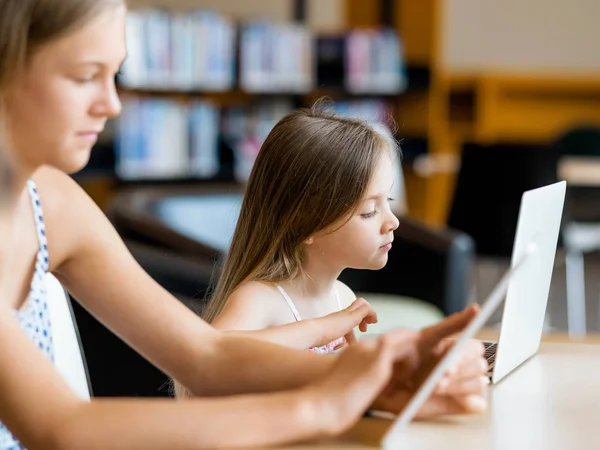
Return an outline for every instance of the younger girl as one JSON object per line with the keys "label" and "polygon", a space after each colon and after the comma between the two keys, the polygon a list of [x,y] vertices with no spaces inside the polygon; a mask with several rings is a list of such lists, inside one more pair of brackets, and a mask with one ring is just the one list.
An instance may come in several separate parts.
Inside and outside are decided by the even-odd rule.
{"label": "younger girl", "polygon": [[[252,171],[229,253],[213,298],[207,309],[206,317],[217,329],[254,330],[254,336],[293,347],[327,354],[355,340],[353,329],[356,325],[342,310],[350,305],[349,310],[366,305],[363,299],[356,300],[354,293],[337,278],[345,268],[377,270],[385,266],[392,244],[394,231],[400,224],[390,208],[394,177],[393,169],[398,150],[392,137],[361,120],[341,117],[317,107],[292,112],[278,123],[267,138],[258,156]],[[367,324],[376,322],[376,316],[372,309],[359,327],[364,332]]]}

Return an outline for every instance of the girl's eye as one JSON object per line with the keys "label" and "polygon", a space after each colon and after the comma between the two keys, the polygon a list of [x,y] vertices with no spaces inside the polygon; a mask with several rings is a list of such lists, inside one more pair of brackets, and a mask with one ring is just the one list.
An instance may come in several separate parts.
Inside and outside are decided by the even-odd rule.
{"label": "girl's eye", "polygon": [[89,75],[85,76],[80,76],[75,78],[75,82],[76,81],[79,83],[85,83],[93,81],[95,77],[95,75]]}
{"label": "girl's eye", "polygon": [[378,211],[373,211],[365,214],[361,214],[361,217],[365,219],[371,218],[375,216],[377,212]]}

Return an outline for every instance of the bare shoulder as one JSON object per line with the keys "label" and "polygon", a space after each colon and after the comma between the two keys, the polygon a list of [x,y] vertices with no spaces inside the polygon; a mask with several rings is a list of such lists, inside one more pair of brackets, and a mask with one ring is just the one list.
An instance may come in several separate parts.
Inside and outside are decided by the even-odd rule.
{"label": "bare shoulder", "polygon": [[233,292],[227,301],[232,305],[243,305],[249,308],[263,308],[268,307],[273,304],[275,300],[279,295],[276,289],[273,285],[267,283],[256,281],[251,281],[244,283]]}
{"label": "bare shoulder", "polygon": [[281,324],[281,318],[286,312],[286,305],[281,296],[273,284],[256,281],[251,281],[243,284],[234,291],[229,297],[225,306],[220,314],[213,323],[216,328],[225,329],[261,329]]}
{"label": "bare shoulder", "polygon": [[48,167],[43,167],[36,172],[33,177],[40,199],[48,242],[48,248],[50,256],[50,270],[54,271],[76,251],[79,245],[86,237],[89,230],[101,231],[102,227],[106,227],[107,220],[102,212],[82,188],[68,175],[56,169]]}
{"label": "bare shoulder", "polygon": [[69,204],[78,197],[86,195],[80,186],[68,175],[61,171],[48,166],[44,166],[36,171],[33,178],[43,202],[44,209],[49,212],[58,209],[62,209],[62,205]]}
{"label": "bare shoulder", "polygon": [[344,283],[337,279],[335,286],[337,290],[343,308],[347,307],[355,301],[357,297],[353,290]]}

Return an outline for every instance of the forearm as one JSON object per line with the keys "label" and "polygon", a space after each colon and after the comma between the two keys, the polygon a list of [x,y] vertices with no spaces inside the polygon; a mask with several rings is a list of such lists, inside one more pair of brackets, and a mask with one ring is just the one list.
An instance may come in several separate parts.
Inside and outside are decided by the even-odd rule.
{"label": "forearm", "polygon": [[319,326],[318,322],[314,320],[303,320],[298,322],[256,330],[227,330],[226,333],[230,335],[257,339],[301,350],[305,350],[313,346],[321,345],[325,339],[326,330]]}
{"label": "forearm", "polygon": [[[328,372],[332,366],[332,359],[254,339],[230,336],[211,327],[159,286],[126,254],[120,267],[122,271],[126,268],[132,273],[127,283],[112,272],[104,277],[108,279],[112,277],[117,281],[102,286],[103,290],[99,290],[93,279],[75,272],[83,268],[74,261],[65,270],[70,276],[62,275],[61,280],[71,291],[76,298],[86,298],[83,304],[97,318],[142,355],[170,376],[180,382],[196,395],[209,396],[283,390],[304,385]],[[90,256],[86,261],[93,262],[86,273],[101,273],[100,261]],[[105,264],[111,268],[115,265]],[[79,283],[73,282],[76,277]]]}
{"label": "forearm", "polygon": [[333,355],[318,355],[302,350],[298,350],[247,337],[222,332],[217,340],[212,346],[213,350],[209,360],[205,357],[188,359],[188,370],[176,378],[194,394],[198,396],[212,396],[287,390],[304,386],[327,375],[331,371],[337,357]]}
{"label": "forearm", "polygon": [[350,315],[337,314],[314,319],[302,320],[297,322],[276,326],[258,330],[233,330],[227,331],[229,335],[244,336],[278,344],[297,349],[305,350],[311,347],[325,345],[343,336],[353,335],[353,329],[357,324],[355,319]]}
{"label": "forearm", "polygon": [[263,446],[280,444],[300,440],[314,438],[326,433],[318,407],[312,400],[304,399],[299,391],[255,396],[250,395],[220,399],[194,399],[183,401],[161,400],[99,400],[79,406],[57,427],[52,446],[46,443],[36,448],[72,449],[76,448],[99,449],[161,449],[184,448],[191,449]]}

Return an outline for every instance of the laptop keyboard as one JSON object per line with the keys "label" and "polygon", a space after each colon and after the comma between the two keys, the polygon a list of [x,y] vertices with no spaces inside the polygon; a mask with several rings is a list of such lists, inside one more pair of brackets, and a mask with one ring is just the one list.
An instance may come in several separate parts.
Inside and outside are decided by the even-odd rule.
{"label": "laptop keyboard", "polygon": [[485,351],[484,356],[488,363],[488,366],[492,366],[495,361],[497,345],[497,343],[488,342],[484,342]]}

